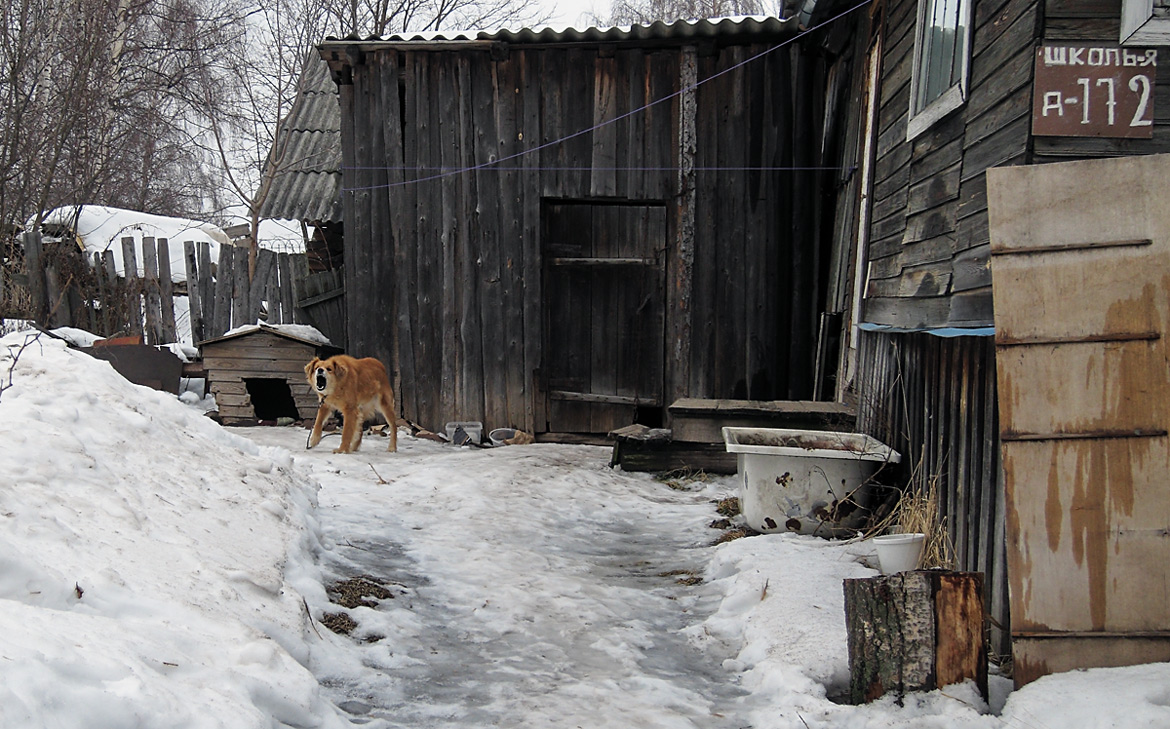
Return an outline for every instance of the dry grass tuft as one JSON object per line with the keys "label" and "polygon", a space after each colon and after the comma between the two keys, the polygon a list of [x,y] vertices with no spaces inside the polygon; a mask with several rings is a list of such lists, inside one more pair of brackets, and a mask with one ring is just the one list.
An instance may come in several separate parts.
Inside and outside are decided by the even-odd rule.
{"label": "dry grass tuft", "polygon": [[373,608],[377,607],[377,600],[391,599],[395,596],[387,589],[370,578],[365,576],[361,576],[338,582],[334,584],[327,590],[335,603],[351,609],[361,606]]}
{"label": "dry grass tuft", "polygon": [[705,471],[686,468],[683,468],[657,474],[653,477],[673,490],[686,491],[691,490],[694,483],[705,483],[711,479]]}
{"label": "dry grass tuft", "polygon": [[357,628],[357,623],[351,618],[346,613],[325,613],[320,622],[326,627],[338,634],[349,635],[353,630]]}
{"label": "dry grass tuft", "polygon": [[745,526],[740,526],[728,530],[722,533],[712,544],[714,546],[738,539],[757,535],[758,533],[750,528]]}
{"label": "dry grass tuft", "polygon": [[741,514],[741,506],[738,497],[731,497],[717,501],[716,508],[717,513],[722,516],[730,518]]}
{"label": "dry grass tuft", "polygon": [[904,492],[890,518],[892,523],[899,525],[901,533],[921,533],[926,535],[922,564],[923,569],[935,568],[955,569],[954,551],[946,527],[945,518],[939,516],[937,477],[926,479],[925,485],[917,492],[911,488]]}

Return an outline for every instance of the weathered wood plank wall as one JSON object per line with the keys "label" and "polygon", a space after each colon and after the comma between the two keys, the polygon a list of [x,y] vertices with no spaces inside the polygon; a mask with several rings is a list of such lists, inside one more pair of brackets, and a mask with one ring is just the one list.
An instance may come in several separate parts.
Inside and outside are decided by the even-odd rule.
{"label": "weathered wood plank wall", "polygon": [[[669,340],[664,389],[673,396],[782,399],[810,397],[817,317],[823,305],[827,247],[818,246],[819,176],[783,168],[820,165],[823,63],[819,56],[791,47],[767,54],[737,70],[734,66],[770,48],[767,44],[646,48],[467,43],[453,50],[384,45],[332,59],[341,82],[350,350],[392,363],[406,417],[430,427],[467,419],[543,432],[547,424],[541,369],[545,362],[541,221],[548,201],[665,205],[667,209],[667,332],[686,334]],[[687,57],[697,64],[697,79],[726,74],[696,90],[689,108],[676,96]],[[679,152],[680,107],[693,114],[694,151]],[[679,175],[683,160],[696,168],[690,176]],[[623,118],[652,99],[665,101]],[[693,198],[681,186],[693,179]],[[694,199],[689,214],[679,206]]]}
{"label": "weathered wood plank wall", "polygon": [[967,105],[909,142],[906,137],[914,48],[917,1],[893,0],[883,26],[883,59],[868,280],[865,320],[907,328],[990,325],[992,319],[988,254],[985,169],[992,166],[1023,163],[1028,160],[1033,43],[1039,27],[1040,9],[1036,0],[992,0],[974,3]]}
{"label": "weathered wood plank wall", "polygon": [[933,484],[939,496],[940,511],[955,549],[956,569],[983,573],[988,615],[992,618],[991,649],[1000,657],[1010,656],[1009,610],[1007,584],[1003,475],[1000,457],[994,338],[990,337],[942,337],[926,334],[901,335],[863,332],[859,389],[858,430],[871,434],[900,452],[910,487],[919,490]]}

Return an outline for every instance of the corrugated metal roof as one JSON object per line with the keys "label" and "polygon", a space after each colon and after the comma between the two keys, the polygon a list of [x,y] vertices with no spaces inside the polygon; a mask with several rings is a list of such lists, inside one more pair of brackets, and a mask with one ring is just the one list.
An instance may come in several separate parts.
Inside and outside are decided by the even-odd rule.
{"label": "corrugated metal roof", "polygon": [[278,134],[282,144],[287,144],[278,172],[260,210],[261,218],[338,222],[342,220],[340,190],[342,185],[341,164],[340,112],[336,87],[330,76],[328,65],[314,52],[306,60],[300,102],[282,123]]}
{"label": "corrugated metal roof", "polygon": [[335,42],[386,43],[431,43],[481,41],[504,42],[516,44],[546,44],[604,42],[659,41],[680,41],[721,38],[742,40],[787,37],[799,31],[796,18],[782,19],[770,16],[738,16],[697,20],[679,20],[668,23],[660,21],[647,25],[578,28],[570,26],[546,26],[533,28],[459,31],[402,32],[383,36],[351,37],[344,39],[328,38],[323,46]]}

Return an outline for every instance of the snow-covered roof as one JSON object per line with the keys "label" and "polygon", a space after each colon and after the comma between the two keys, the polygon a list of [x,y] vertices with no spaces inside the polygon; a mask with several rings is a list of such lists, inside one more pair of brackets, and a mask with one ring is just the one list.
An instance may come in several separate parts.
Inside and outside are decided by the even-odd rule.
{"label": "snow-covered roof", "polygon": [[260,331],[268,332],[278,336],[312,346],[318,346],[333,347],[331,341],[321,332],[314,327],[308,325],[290,324],[271,325],[261,322],[255,324],[239,326],[230,330],[221,336],[201,342],[201,346],[236,338]]}
{"label": "snow-covered roof", "polygon": [[[144,275],[142,244],[143,237],[164,238],[169,241],[169,256],[173,281],[186,281],[184,243],[188,241],[210,243],[212,261],[218,260],[219,245],[230,245],[230,239],[222,229],[212,224],[188,219],[164,216],[98,205],[62,206],[48,212],[42,222],[42,228],[47,234],[59,236],[71,233],[90,261],[95,253],[112,251],[116,273],[121,277],[125,272],[122,238],[133,237],[138,273]],[[27,225],[32,226],[37,222],[33,219]]]}

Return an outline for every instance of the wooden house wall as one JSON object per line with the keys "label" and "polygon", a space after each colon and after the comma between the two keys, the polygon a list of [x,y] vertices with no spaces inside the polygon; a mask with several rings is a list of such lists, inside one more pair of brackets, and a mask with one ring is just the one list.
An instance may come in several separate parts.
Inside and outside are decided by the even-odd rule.
{"label": "wooden house wall", "polygon": [[[822,62],[793,49],[771,52],[737,70],[734,66],[772,47],[760,44],[717,48],[477,47],[459,51],[397,48],[366,52],[352,67],[352,84],[340,86],[347,228],[346,266],[350,353],[380,357],[395,368],[404,416],[431,428],[459,418],[542,431],[547,420],[539,382],[543,360],[541,207],[552,201],[661,204],[667,207],[665,404],[677,397],[786,399],[809,397],[823,253],[814,241],[820,207],[815,177],[768,168],[819,165]],[[682,77],[706,78],[724,72],[717,79],[682,94]],[[636,114],[599,126],[653,100],[663,100]],[[693,129],[694,143],[679,145],[680,129]]]}
{"label": "wooden house wall", "polygon": [[878,138],[874,176],[871,240],[868,251],[869,279],[864,310],[865,321],[907,328],[954,326],[989,326],[992,321],[985,171],[988,167],[1026,162],[1028,154],[1033,50],[1041,9],[1035,0],[994,0],[974,3],[968,98],[964,106],[909,142],[906,138],[918,0],[894,0],[889,3],[884,25]]}
{"label": "wooden house wall", "polygon": [[[1030,131],[1034,50],[1040,41],[1117,44],[1121,0],[974,0],[969,96],[966,104],[912,141],[905,141],[917,0],[892,0],[876,15],[882,42],[881,84],[868,259],[870,265],[863,320],[910,329],[993,325],[985,171],[988,167],[1118,155],[1170,152],[1170,83],[1163,74],[1156,85],[1153,139],[1139,140],[1032,136]],[[995,619],[993,648],[1003,656],[1010,652],[1002,512],[1003,478],[999,455],[994,349],[991,337],[940,338],[927,334],[864,334],[850,397],[859,398],[858,429],[885,437],[917,471],[915,485],[921,487],[923,478],[936,478],[950,535],[957,545],[960,568],[987,572],[989,614]],[[861,192],[844,189],[838,207],[854,204]],[[861,64],[853,73],[855,88],[864,90]],[[852,112],[850,124],[862,129],[860,113]],[[864,33],[854,38],[869,47]]]}

